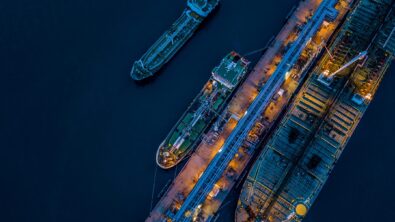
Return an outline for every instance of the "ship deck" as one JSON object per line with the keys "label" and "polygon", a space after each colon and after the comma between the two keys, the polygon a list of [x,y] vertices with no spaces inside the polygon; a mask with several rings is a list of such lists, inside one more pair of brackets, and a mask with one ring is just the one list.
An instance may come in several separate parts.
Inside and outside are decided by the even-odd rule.
{"label": "ship deck", "polygon": [[[366,67],[351,69],[342,74],[347,78],[340,78],[329,88],[318,83],[316,73],[310,77],[284,118],[250,172],[243,188],[240,198],[240,204],[237,210],[237,221],[252,221],[269,218],[273,221],[282,221],[288,219],[298,221],[302,218],[295,217],[295,207],[301,203],[309,209],[328,177],[341,153],[366,109],[380,81],[392,58],[381,51],[372,46],[365,64],[370,70],[366,72]],[[325,68],[338,67],[352,57],[370,45],[372,39],[386,12],[381,5],[374,5],[363,1],[354,11],[342,31],[331,46],[331,50],[334,58],[329,61],[329,56],[324,57],[314,72],[318,73]],[[366,102],[359,105],[352,101],[355,92],[352,90],[354,82],[360,79],[360,75],[368,73],[372,76],[372,67],[379,67],[375,72],[374,86],[370,87],[369,93]],[[369,29],[360,21],[369,21]],[[387,27],[386,37],[389,33]],[[391,42],[392,38],[386,38]],[[351,76],[350,80],[346,77]]]}
{"label": "ship deck", "polygon": [[[180,162],[190,151],[194,149],[201,140],[203,132],[210,126],[212,122],[220,113],[226,104],[235,88],[247,72],[249,63],[235,52],[231,52],[221,61],[220,65],[214,68],[213,75],[179,120],[159,148],[157,159],[159,166],[167,169],[174,166]],[[224,78],[218,82],[213,78],[217,79],[222,76],[227,77],[231,72],[233,84],[230,87],[228,79]]]}

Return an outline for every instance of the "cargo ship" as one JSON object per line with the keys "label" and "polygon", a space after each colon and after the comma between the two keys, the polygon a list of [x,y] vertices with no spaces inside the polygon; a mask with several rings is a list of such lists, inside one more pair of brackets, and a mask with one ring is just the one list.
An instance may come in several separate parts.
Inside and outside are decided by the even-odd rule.
{"label": "cargo ship", "polygon": [[224,58],[218,66],[213,69],[211,77],[183,115],[170,132],[158,149],[156,157],[156,161],[159,166],[164,169],[168,169],[176,165],[190,153],[202,139],[202,134],[218,115],[226,105],[232,93],[239,84],[248,70],[249,62],[245,59],[235,52],[231,52]]}
{"label": "cargo ship", "polygon": [[328,178],[346,145],[371,101],[385,73],[392,61],[395,50],[395,17],[393,0],[360,0],[327,48],[329,52],[320,60],[290,106],[281,122],[275,130],[248,174],[242,189],[236,210],[235,221],[263,221],[267,222],[302,221],[308,212]]}
{"label": "cargo ship", "polygon": [[170,29],[165,32],[149,49],[139,60],[135,61],[130,73],[133,80],[141,80],[152,76],[166,63],[172,58],[175,54],[191,37],[201,23],[216,7],[219,3],[219,0],[187,0],[187,7],[179,18],[173,24]]}

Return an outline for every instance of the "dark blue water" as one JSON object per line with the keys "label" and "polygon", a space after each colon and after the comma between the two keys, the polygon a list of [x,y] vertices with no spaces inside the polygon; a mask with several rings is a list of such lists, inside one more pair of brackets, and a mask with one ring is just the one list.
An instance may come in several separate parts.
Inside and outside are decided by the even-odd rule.
{"label": "dark blue water", "polygon": [[[142,221],[149,214],[155,165],[154,158],[157,147],[172,126],[207,80],[212,67],[216,65],[224,55],[233,49],[245,53],[264,46],[269,39],[279,31],[289,10],[298,0],[245,0],[225,0],[217,12],[149,85],[138,85],[130,80],[128,74],[133,60],[138,58],[181,13],[185,5],[185,0],[162,1],[154,0],[118,0],[110,1],[42,0],[36,1],[16,0],[0,2],[0,103],[0,221]],[[395,143],[392,138],[395,132],[394,68],[385,79],[374,101],[343,155],[334,172],[306,220],[310,222],[355,221],[392,221],[395,195],[392,188],[395,180],[393,161],[395,157]],[[164,172],[160,170],[157,175],[154,198],[168,181],[174,177],[175,171]],[[234,202],[229,202],[221,212],[221,221],[233,221]]]}

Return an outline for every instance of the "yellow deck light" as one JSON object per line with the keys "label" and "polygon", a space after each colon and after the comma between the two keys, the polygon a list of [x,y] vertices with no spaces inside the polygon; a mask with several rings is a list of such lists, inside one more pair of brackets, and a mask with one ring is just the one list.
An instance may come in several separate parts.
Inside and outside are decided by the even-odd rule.
{"label": "yellow deck light", "polygon": [[307,207],[303,204],[297,204],[295,208],[295,211],[298,216],[302,216],[302,217],[306,215],[307,213]]}

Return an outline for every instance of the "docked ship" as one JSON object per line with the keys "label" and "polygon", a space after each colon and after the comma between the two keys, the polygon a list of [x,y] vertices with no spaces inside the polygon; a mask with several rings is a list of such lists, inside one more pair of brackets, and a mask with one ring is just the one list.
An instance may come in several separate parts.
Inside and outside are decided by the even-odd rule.
{"label": "docked ship", "polygon": [[218,66],[213,69],[211,77],[183,115],[170,132],[158,149],[156,159],[157,164],[164,169],[168,169],[176,165],[182,160],[198,145],[202,138],[202,134],[218,115],[226,105],[232,93],[239,84],[248,70],[249,62],[245,59],[235,52],[231,52],[224,58]]}
{"label": "docked ship", "polygon": [[302,221],[308,212],[328,178],[340,156],[371,101],[385,73],[392,61],[395,50],[395,22],[394,3],[390,0],[360,0],[334,38],[329,44],[329,53],[321,59],[291,104],[280,124],[264,147],[260,155],[250,171],[243,186],[236,211],[235,221],[263,221],[267,222]]}
{"label": "docked ship", "polygon": [[193,34],[202,22],[216,7],[219,3],[219,0],[187,0],[187,7],[182,14],[171,27],[171,28],[164,33],[139,60],[135,61],[130,74],[133,80],[141,80],[154,75],[160,68],[172,58],[175,54],[187,41]]}

